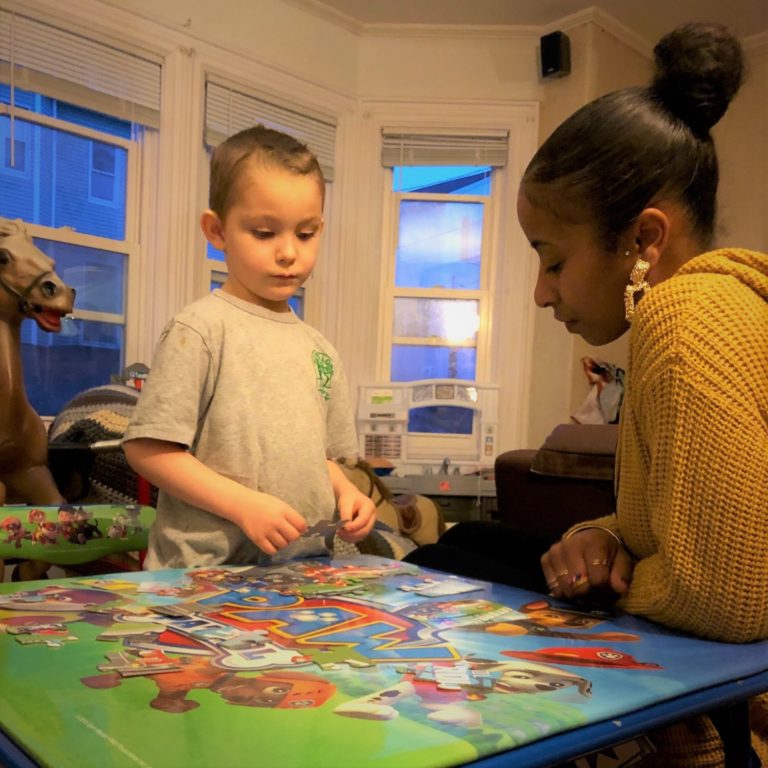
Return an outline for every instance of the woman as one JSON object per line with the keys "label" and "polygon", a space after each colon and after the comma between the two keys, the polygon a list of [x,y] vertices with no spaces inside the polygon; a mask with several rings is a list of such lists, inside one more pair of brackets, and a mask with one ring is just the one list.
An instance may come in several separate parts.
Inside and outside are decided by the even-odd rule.
{"label": "woman", "polygon": [[[703,637],[739,643],[768,638],[768,256],[738,248],[710,251],[715,225],[718,166],[710,129],[721,118],[742,82],[742,55],[738,42],[722,26],[689,24],[665,36],[655,48],[656,73],[649,88],[627,88],[594,100],[565,121],[538,150],[523,177],[517,207],[520,224],[541,260],[534,298],[539,306],[552,308],[557,320],[595,346],[621,337],[631,322],[630,352],[617,458],[617,514],[575,526],[541,556],[544,581],[554,597],[615,597],[624,610]],[[519,563],[512,540],[493,525],[483,537],[476,523],[464,534],[458,525],[431,551],[418,551],[407,559],[440,568],[455,561],[454,570],[471,575],[476,557],[485,549],[482,577],[518,584]],[[653,734],[657,765],[721,765],[719,737],[707,718],[698,718]],[[768,728],[768,708],[755,701],[753,728]],[[754,741],[767,760],[766,743]]]}

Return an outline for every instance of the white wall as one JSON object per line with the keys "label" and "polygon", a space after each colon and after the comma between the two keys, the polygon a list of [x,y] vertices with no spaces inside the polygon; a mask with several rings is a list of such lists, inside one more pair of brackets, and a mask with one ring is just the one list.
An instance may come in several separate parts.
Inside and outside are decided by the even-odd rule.
{"label": "white wall", "polygon": [[536,47],[539,39],[536,33],[516,33],[500,30],[497,34],[489,31],[472,35],[466,32],[451,33],[442,30],[407,34],[366,34],[361,42],[359,66],[358,95],[364,98],[411,100],[418,98],[484,101],[538,99],[539,93],[536,70]]}
{"label": "white wall", "polygon": [[[651,74],[650,52],[645,50],[640,51],[630,47],[603,26],[590,24],[590,34],[587,40],[588,60],[587,90],[585,102],[612,91],[627,86],[646,84]],[[572,336],[572,357],[569,386],[569,416],[577,409],[589,391],[589,385],[582,369],[581,360],[584,356],[613,363],[625,369],[628,355],[628,333],[619,339],[601,347],[594,347],[588,344],[579,336]]]}
{"label": "white wall", "polygon": [[745,50],[747,61],[746,80],[723,119],[712,131],[720,163],[721,176],[718,239],[719,245],[739,245],[768,253],[768,33],[746,41]]}
{"label": "white wall", "polygon": [[[381,250],[381,189],[372,148],[371,127],[381,115],[411,111],[414,119],[456,120],[464,111],[469,125],[481,118],[518,120],[515,110],[522,110],[522,140],[512,153],[513,178],[519,175],[540,141],[575,109],[606,90],[646,81],[651,46],[594,9],[564,20],[559,26],[571,37],[572,72],[568,77],[542,82],[538,75],[537,50],[539,36],[550,29],[457,30],[400,28],[367,34],[310,13],[285,0],[75,0],[0,0],[3,5],[47,15],[58,22],[143,46],[165,61],[164,98],[190,105],[187,119],[164,125],[161,146],[174,149],[175,160],[163,170],[156,204],[168,220],[153,235],[157,254],[190,254],[197,244],[196,221],[201,198],[195,190],[169,208],[169,180],[193,186],[204,161],[200,148],[202,75],[204,67],[244,80],[332,113],[338,118],[338,177],[334,183],[333,226],[327,235],[329,254],[317,270],[308,302],[309,318],[340,348],[353,383],[369,382],[376,372]],[[505,419],[524,417],[509,429],[500,449],[538,445],[555,424],[568,419],[587,391],[578,359],[587,353],[621,363],[624,343],[595,351],[567,334],[548,312],[534,309],[531,294],[534,258],[517,227],[514,210],[515,188],[504,189],[502,263],[497,277],[506,286],[527,288],[521,306],[496,308],[493,374],[512,381]],[[749,50],[751,78],[716,133],[723,169],[722,213],[731,241],[764,249],[768,246],[768,151],[766,147],[768,60],[765,41],[758,40]],[[146,350],[169,315],[184,301],[194,280],[179,280],[172,262],[158,266],[159,281],[146,302]],[[506,365],[511,350],[523,350],[513,372]]]}
{"label": "white wall", "polygon": [[189,38],[216,45],[224,50],[267,63],[281,71],[305,78],[318,85],[349,94],[356,93],[357,82],[359,36],[335,24],[305,12],[281,0],[170,0],[99,0],[104,4],[117,8],[139,18],[150,20]]}
{"label": "white wall", "polygon": [[[717,240],[717,246],[735,245],[768,252],[768,85],[768,35],[764,34],[745,41],[747,79],[728,111],[713,131],[721,172]],[[632,41],[628,34],[617,34],[612,25],[601,24],[599,20],[568,31],[572,43],[572,76],[543,84],[540,128],[542,141],[561,121],[582,104],[600,95],[625,86],[646,84],[651,73],[651,46]],[[569,337],[545,312],[538,311],[535,329],[535,356],[532,367],[529,433],[531,445],[539,445],[555,421],[567,420],[588,394],[588,384],[580,363],[581,357],[588,356],[626,367],[628,335],[601,347],[590,346],[578,336]],[[568,371],[568,376],[559,379],[556,372]]]}

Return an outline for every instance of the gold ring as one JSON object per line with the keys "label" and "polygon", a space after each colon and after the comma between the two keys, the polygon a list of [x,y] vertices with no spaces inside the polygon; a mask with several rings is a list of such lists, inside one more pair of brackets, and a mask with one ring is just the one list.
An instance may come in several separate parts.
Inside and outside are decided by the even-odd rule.
{"label": "gold ring", "polygon": [[547,582],[547,586],[553,589],[558,586],[559,586],[557,579],[554,579]]}
{"label": "gold ring", "polygon": [[608,566],[609,562],[607,559],[594,559],[590,561],[590,565],[595,566]]}
{"label": "gold ring", "polygon": [[558,579],[569,575],[569,571],[568,570],[564,570],[562,571],[557,573],[556,576]]}

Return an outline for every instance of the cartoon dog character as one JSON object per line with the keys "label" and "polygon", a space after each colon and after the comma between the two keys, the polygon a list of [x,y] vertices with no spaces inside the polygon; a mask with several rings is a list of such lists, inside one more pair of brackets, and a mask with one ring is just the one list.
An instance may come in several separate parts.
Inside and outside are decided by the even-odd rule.
{"label": "cartoon dog character", "polygon": [[58,510],[58,516],[59,532],[65,539],[69,541],[74,532],[74,517],[75,509],[70,505],[61,505]]}
{"label": "cartoon dog character", "polygon": [[37,523],[37,527],[31,536],[33,542],[41,544],[55,544],[59,535],[59,528],[57,523],[44,518],[43,520]]}
{"label": "cartoon dog character", "polygon": [[512,618],[477,627],[472,629],[505,636],[528,635],[609,642],[631,642],[640,640],[638,635],[620,632],[605,632],[587,633],[573,630],[590,629],[610,618],[603,612],[597,611],[593,612],[581,611],[555,607],[543,599],[522,605],[519,610],[527,615],[523,618]]}
{"label": "cartoon dog character", "polygon": [[9,544],[13,543],[15,548],[20,548],[22,541],[25,537],[25,530],[21,520],[15,516],[6,516],[0,523],[0,528],[6,532],[7,536],[4,543]]}
{"label": "cartoon dog character", "polygon": [[472,658],[455,664],[416,664],[407,666],[402,680],[393,686],[342,704],[333,709],[336,714],[363,719],[386,720],[397,718],[399,714],[395,705],[407,698],[418,696],[420,706],[427,710],[429,719],[443,724],[464,727],[478,727],[483,724],[481,714],[466,704],[485,699],[490,694],[535,694],[551,692],[574,686],[582,696],[591,696],[591,682],[576,674],[548,665],[516,660],[512,662]]}
{"label": "cartoon dog character", "polygon": [[73,521],[73,531],[69,539],[70,543],[84,544],[88,541],[94,538],[102,538],[103,534],[98,527],[98,523],[94,520],[91,512],[80,507],[74,514]]}
{"label": "cartoon dog character", "polygon": [[121,539],[127,537],[128,533],[127,517],[121,513],[117,513],[114,517],[112,522],[107,532],[107,537],[113,539]]}
{"label": "cartoon dog character", "polygon": [[[149,702],[152,708],[169,713],[183,713],[197,708],[201,704],[186,697],[191,690],[206,689],[217,694],[227,702],[235,705],[281,709],[293,709],[322,706],[335,692],[336,688],[330,681],[313,674],[279,670],[263,673],[258,676],[248,676],[223,670],[213,666],[208,658],[197,658],[181,656],[172,660],[183,669],[150,676],[158,688],[158,695]],[[116,671],[83,678],[81,682],[88,687],[102,689],[116,687],[122,683],[121,676]]]}

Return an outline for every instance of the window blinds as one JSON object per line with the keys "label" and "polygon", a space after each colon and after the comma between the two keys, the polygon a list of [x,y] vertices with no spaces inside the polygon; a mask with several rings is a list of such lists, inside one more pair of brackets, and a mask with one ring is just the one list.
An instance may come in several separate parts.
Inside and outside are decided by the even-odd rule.
{"label": "window blinds", "polygon": [[0,81],[21,89],[33,91],[83,107],[152,127],[159,128],[161,69],[159,62],[117,49],[109,45],[16,13],[0,9]]}
{"label": "window blinds", "polygon": [[286,107],[244,92],[223,82],[209,79],[206,84],[206,115],[205,119],[206,133],[205,140],[207,145],[215,146],[234,133],[260,123],[290,135],[302,142],[316,155],[327,181],[333,180],[335,141],[335,122],[331,117],[307,114],[301,107]]}
{"label": "window blinds", "polygon": [[385,128],[382,132],[382,163],[383,167],[433,165],[470,165],[503,167],[506,163],[508,150],[508,131],[485,131],[481,133],[464,133],[452,132],[440,133],[433,131],[426,133],[407,132]]}

